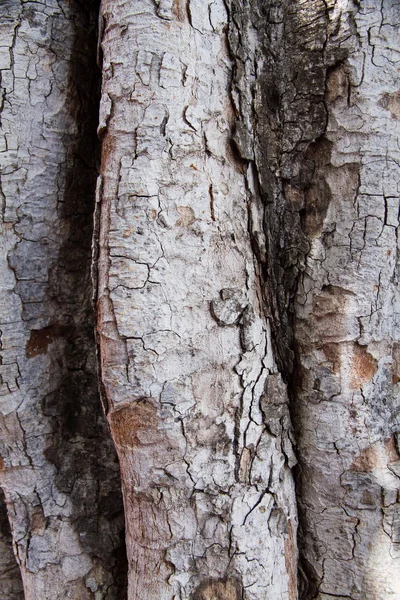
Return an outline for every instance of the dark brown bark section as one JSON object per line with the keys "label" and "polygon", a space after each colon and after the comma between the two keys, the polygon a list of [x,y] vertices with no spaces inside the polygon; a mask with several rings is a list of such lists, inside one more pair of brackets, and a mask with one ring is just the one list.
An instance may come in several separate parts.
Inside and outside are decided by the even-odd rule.
{"label": "dark brown bark section", "polygon": [[58,473],[55,483],[59,490],[69,494],[75,506],[74,519],[82,543],[88,554],[99,558],[114,576],[114,586],[103,593],[107,599],[123,599],[126,595],[126,561],[124,531],[124,519],[119,464],[100,402],[95,354],[94,321],[91,301],[92,287],[90,275],[94,201],[100,151],[97,135],[98,113],[101,75],[96,63],[99,0],[89,0],[81,12],[68,85],[70,110],[78,127],[75,143],[70,150],[70,164],[67,174],[67,181],[60,217],[65,223],[68,233],[58,255],[54,276],[55,293],[51,294],[57,303],[57,320],[50,328],[50,335],[61,335],[66,341],[65,351],[66,373],[57,390],[43,399],[43,413],[52,419],[54,436],[46,457],[57,466]]}
{"label": "dark brown bark section", "polygon": [[246,39],[241,39],[249,21],[260,41],[253,61],[264,61],[261,72],[255,66],[250,119],[246,114],[239,114],[239,127],[250,128],[244,122],[249,119],[251,128],[247,133],[248,141],[253,136],[251,157],[245,155],[239,144],[239,150],[244,160],[251,158],[256,170],[260,196],[264,205],[265,250],[258,239],[253,239],[255,251],[263,267],[267,311],[274,334],[273,338],[279,367],[286,381],[293,370],[294,353],[293,346],[293,300],[296,294],[298,277],[304,266],[304,257],[310,248],[307,233],[302,226],[302,217],[314,210],[304,200],[304,190],[311,186],[315,165],[306,155],[309,145],[323,136],[327,121],[325,102],[326,73],[329,68],[345,58],[346,52],[335,39],[333,27],[329,22],[329,11],[324,1],[300,3],[296,0],[287,0],[279,3],[254,0],[246,11],[239,1],[232,4],[232,16],[237,30],[231,34],[232,47],[242,45],[242,63],[237,65],[233,85],[239,87],[246,55]]}

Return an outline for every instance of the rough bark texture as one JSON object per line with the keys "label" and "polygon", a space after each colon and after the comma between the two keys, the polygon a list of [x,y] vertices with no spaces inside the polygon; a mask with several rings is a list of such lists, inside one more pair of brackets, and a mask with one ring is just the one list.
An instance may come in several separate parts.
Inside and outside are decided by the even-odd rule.
{"label": "rough bark texture", "polygon": [[24,600],[23,586],[20,571],[15,558],[12,546],[12,537],[10,527],[8,520],[7,510],[3,493],[0,489],[0,587],[2,600]]}
{"label": "rough bark texture", "polygon": [[398,430],[398,237],[398,87],[396,67],[398,63],[399,5],[394,1],[372,2],[286,0],[277,4],[250,2],[246,12],[236,11],[239,44],[245,32],[254,31],[258,41],[254,60],[242,60],[237,77],[239,88],[249,79],[254,81],[242,114],[242,127],[235,133],[242,158],[254,161],[258,176],[260,193],[266,207],[264,222],[266,247],[254,246],[261,263],[277,361],[285,380],[289,380],[300,464],[297,494],[301,515],[302,594],[306,599],[339,597],[380,599],[400,596],[398,545],[399,510],[398,453],[396,434]]}
{"label": "rough bark texture", "polygon": [[20,2],[12,0],[0,3],[1,62],[1,132],[0,143],[1,187],[1,299],[0,427],[1,457],[0,484],[6,497],[16,553],[23,580],[26,600],[123,598],[123,582],[117,569],[123,568],[123,560],[117,564],[117,552],[122,543],[123,519],[117,459],[102,415],[98,394],[91,312],[90,261],[91,227],[96,173],[95,164],[96,89],[94,3],[87,2],[84,8],[77,2]]}
{"label": "rough bark texture", "polygon": [[323,599],[342,596],[354,600],[380,600],[400,597],[400,551],[399,460],[397,438],[399,427],[399,292],[398,288],[399,164],[399,95],[398,86],[400,4],[391,0],[380,2],[366,0],[357,7],[351,7],[349,37],[345,42],[347,57],[335,63],[327,72],[324,95],[327,117],[325,131],[306,151],[304,165],[313,174],[301,189],[296,183],[289,193],[301,199],[301,225],[309,244],[295,302],[296,376],[294,391],[297,437],[301,468],[299,501],[303,517],[302,535],[309,587],[304,597]]}
{"label": "rough bark texture", "polygon": [[[3,0],[0,4],[0,210],[0,310],[0,489],[0,564],[1,600],[124,599],[126,558],[122,545],[122,504],[117,457],[100,411],[97,382],[120,463],[125,510],[130,600],[400,600],[399,411],[400,355],[398,270],[400,93],[398,88],[400,3],[394,0],[103,0],[100,11],[98,61],[103,73],[99,126],[102,152],[94,221],[93,268],[99,370],[96,374],[89,274],[91,223],[96,175],[94,29],[96,2]],[[291,416],[297,440],[296,494],[294,488]]]}
{"label": "rough bark texture", "polygon": [[253,167],[232,148],[231,141],[237,103],[246,102],[247,89],[230,97],[232,70],[238,49],[228,42],[227,25],[235,26],[224,2],[102,1],[103,81],[99,131],[103,150],[98,192],[98,326],[104,401],[121,465],[126,518],[129,571],[129,599],[166,599],[296,598],[296,513],[291,468],[294,463],[286,392],[273,357],[269,326],[264,316],[260,268],[251,247],[263,218]]}

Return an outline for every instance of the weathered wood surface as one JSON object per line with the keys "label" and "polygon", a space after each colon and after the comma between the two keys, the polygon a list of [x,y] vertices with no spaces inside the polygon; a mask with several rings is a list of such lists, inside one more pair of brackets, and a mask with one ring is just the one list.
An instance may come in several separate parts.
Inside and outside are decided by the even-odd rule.
{"label": "weathered wood surface", "polygon": [[399,561],[399,453],[398,442],[399,420],[398,359],[399,319],[398,258],[399,182],[399,97],[398,84],[400,8],[398,2],[307,1],[287,0],[278,4],[250,2],[244,14],[238,6],[237,15],[241,35],[249,27],[258,43],[254,44],[256,61],[248,57],[235,79],[242,89],[256,63],[256,76],[242,117],[238,148],[244,160],[254,160],[265,208],[264,228],[266,247],[256,246],[263,268],[268,310],[278,366],[290,386],[291,407],[300,465],[297,474],[297,499],[300,511],[301,596],[307,600],[343,597],[354,600],[400,598]]}
{"label": "weathered wood surface", "polygon": [[400,597],[399,425],[399,339],[400,335],[399,272],[399,167],[400,105],[398,69],[400,65],[400,6],[398,2],[365,0],[357,9],[348,2],[349,37],[342,44],[347,56],[333,64],[327,74],[324,95],[327,119],[323,135],[308,148],[305,157],[313,171],[312,178],[302,191],[302,227],[310,243],[295,302],[296,381],[293,399],[301,470],[299,501],[303,517],[304,554],[311,584],[306,597],[328,598],[345,597],[354,600],[383,600]]}
{"label": "weathered wood surface", "polygon": [[[399,600],[399,399],[400,366],[398,260],[400,94],[398,82],[400,5],[396,0],[266,0],[102,0],[98,60],[103,73],[99,128],[102,150],[95,216],[93,276],[95,286],[101,397],[120,461],[125,508],[130,600],[296,600]],[[93,135],[95,90],[92,74],[94,4],[5,0],[0,4],[1,149],[0,307],[1,311],[0,484],[6,495],[13,538],[26,598],[124,598],[120,537],[122,521],[118,464],[100,414],[90,308],[89,253],[96,155]],[[0,527],[0,569],[7,600],[21,599],[21,582],[10,552],[10,532]],[[295,463],[291,417],[297,442],[296,493],[292,473]],[[297,548],[297,506],[300,523]]]}

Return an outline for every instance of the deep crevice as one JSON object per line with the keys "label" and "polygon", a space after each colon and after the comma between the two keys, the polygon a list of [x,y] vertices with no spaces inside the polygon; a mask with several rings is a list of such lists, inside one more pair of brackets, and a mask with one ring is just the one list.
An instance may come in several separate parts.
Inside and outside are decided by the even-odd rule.
{"label": "deep crevice", "polygon": [[0,487],[0,587],[2,600],[24,600],[23,586],[20,571],[13,552],[12,543],[12,536],[7,514],[7,509],[3,492]]}
{"label": "deep crevice", "polygon": [[[103,593],[106,600],[124,600],[127,595],[127,563],[125,543],[124,512],[118,459],[100,400],[96,361],[95,326],[92,302],[92,283],[90,275],[96,183],[99,170],[101,147],[97,134],[101,81],[101,72],[97,65],[99,0],[90,0],[83,5],[77,2],[83,20],[78,24],[68,85],[70,110],[79,130],[75,143],[69,154],[70,161],[60,217],[67,223],[68,234],[60,250],[55,279],[62,292],[57,298],[60,303],[60,313],[66,305],[71,315],[71,304],[77,308],[70,331],[66,336],[66,360],[69,371],[55,395],[57,408],[54,418],[56,442],[52,444],[53,454],[52,458],[59,470],[58,485],[62,488],[71,483],[71,497],[75,507],[74,514],[82,545],[89,554],[99,559],[105,570],[112,574],[113,583]],[[43,408],[53,410],[51,399],[45,399]]]}
{"label": "deep crevice", "polygon": [[[96,132],[99,112],[101,73],[96,65],[97,31],[99,0],[89,0],[84,3],[73,0],[68,7],[74,33],[68,76],[65,82],[56,81],[65,99],[66,124],[73,122],[75,130],[67,129],[63,134],[57,180],[52,181],[52,193],[58,200],[51,235],[37,242],[29,240],[29,231],[38,216],[30,214],[28,204],[20,211],[18,226],[20,240],[8,254],[9,266],[14,272],[17,283],[14,291],[20,298],[29,338],[26,348],[27,362],[47,353],[50,363],[47,371],[41,375],[52,392],[35,390],[40,399],[36,407],[31,406],[17,417],[21,427],[38,419],[46,423],[44,458],[55,467],[54,488],[67,496],[73,506],[69,515],[44,517],[39,497],[32,493],[22,499],[27,508],[28,528],[36,510],[40,512],[44,527],[59,528],[65,518],[77,533],[83,550],[107,574],[106,581],[90,584],[94,598],[95,585],[103,600],[124,600],[127,595],[127,562],[125,546],[124,515],[118,459],[99,398],[90,271],[96,181],[99,167],[100,147]],[[62,35],[65,19],[51,16],[54,35],[48,42],[48,51],[59,57],[63,51]],[[31,264],[39,264],[42,259],[44,273],[49,276],[41,286],[36,286]],[[21,16],[35,28],[35,9],[23,7]],[[0,496],[0,520],[5,529],[3,514],[5,509]],[[50,164],[59,160],[58,156],[53,157],[47,149]],[[24,448],[29,459],[29,448]],[[40,475],[41,470],[32,462]]]}
{"label": "deep crevice", "polygon": [[[312,186],[320,183],[313,181],[315,168],[312,157],[307,152],[308,148],[322,139],[327,125],[326,92],[327,71],[334,68],[346,58],[346,49],[334,44],[329,44],[329,18],[324,1],[299,3],[295,0],[286,0],[280,3],[251,0],[246,10],[242,1],[236,0],[233,4],[240,20],[242,11],[257,34],[259,44],[253,58],[255,65],[255,80],[253,84],[251,125],[254,135],[254,162],[258,177],[260,197],[264,205],[264,235],[266,247],[264,260],[255,252],[260,264],[264,286],[265,313],[271,325],[274,356],[283,379],[287,384],[291,417],[297,437],[302,433],[296,425],[298,418],[297,399],[301,376],[296,345],[296,311],[295,304],[299,282],[310,247],[310,230],[319,227],[325,207],[313,204]],[[306,561],[302,530],[307,528],[302,502],[301,456],[294,472],[299,516],[298,544],[300,555],[298,579],[300,597],[309,600],[315,593],[318,578]],[[232,39],[239,49],[239,60],[244,62],[246,54],[245,26],[242,30],[241,40]],[[260,57],[263,70],[257,73],[257,62]],[[312,21],[308,11],[312,7]],[[240,84],[240,73],[237,78]]]}

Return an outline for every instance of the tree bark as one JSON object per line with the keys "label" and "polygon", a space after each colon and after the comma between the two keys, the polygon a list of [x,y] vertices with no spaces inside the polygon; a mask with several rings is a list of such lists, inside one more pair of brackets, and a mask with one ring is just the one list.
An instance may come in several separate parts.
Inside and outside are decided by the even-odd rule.
{"label": "tree bark", "polygon": [[[297,495],[300,514],[301,597],[308,598],[382,599],[399,596],[398,561],[399,484],[398,477],[398,307],[398,92],[394,65],[398,63],[399,6],[397,2],[329,2],[288,0],[275,5],[252,2],[239,27],[242,32],[249,23],[259,41],[254,55],[262,57],[253,88],[253,133],[247,125],[248,138],[254,141],[254,155],[265,211],[266,258],[262,263],[277,363],[289,385],[299,461]],[[244,147],[243,158],[251,158]]]}
{"label": "tree bark", "polygon": [[[3,0],[0,10],[1,133],[0,142],[1,270],[0,473],[11,529],[7,528],[5,505],[0,491],[0,584],[6,600],[47,598],[157,600],[386,600],[400,598],[399,561],[399,401],[400,363],[398,269],[400,95],[398,81],[400,8],[397,0],[150,0],[101,0],[97,59],[103,74],[98,132],[101,142],[101,165],[97,166],[97,77],[94,65],[96,2]],[[123,547],[122,495],[124,500],[127,558]],[[92,289],[96,308],[96,340],[93,336]],[[92,280],[88,275],[93,232]],[[102,403],[112,439],[99,409]]]}
{"label": "tree bark", "polygon": [[0,483],[6,497],[17,560],[21,571],[26,599],[65,599],[122,598],[124,585],[119,572],[124,565],[117,565],[117,552],[123,542],[123,517],[117,459],[102,415],[98,397],[90,288],[91,228],[96,172],[96,144],[95,140],[97,84],[93,60],[95,56],[95,3],[61,2],[50,0],[41,3],[12,1],[3,2],[0,9],[1,59],[1,254],[1,414],[0,418],[1,462]]}
{"label": "tree bark", "polygon": [[399,4],[388,0],[381,3],[366,1],[349,13],[352,25],[346,44],[348,55],[335,63],[327,73],[324,100],[327,112],[325,133],[306,151],[306,160],[312,165],[313,175],[302,191],[302,227],[310,244],[295,300],[295,331],[298,379],[294,390],[298,448],[301,468],[299,501],[303,518],[304,559],[310,583],[306,598],[344,597],[359,600],[398,598],[400,593],[399,479],[399,350],[398,230],[399,222],[399,105],[398,79],[394,65],[399,64]]}
{"label": "tree bark", "polygon": [[99,131],[102,138],[102,166],[98,185],[99,227],[98,270],[98,334],[104,402],[121,466],[126,521],[129,570],[129,599],[219,598],[227,599],[296,598],[296,509],[291,469],[293,462],[286,391],[274,362],[269,326],[264,316],[260,268],[251,246],[262,212],[251,165],[235,155],[229,140],[239,100],[229,97],[233,58],[229,52],[226,26],[232,19],[223,1],[183,3],[111,0],[102,2],[103,81]]}

